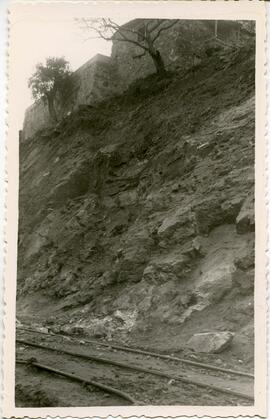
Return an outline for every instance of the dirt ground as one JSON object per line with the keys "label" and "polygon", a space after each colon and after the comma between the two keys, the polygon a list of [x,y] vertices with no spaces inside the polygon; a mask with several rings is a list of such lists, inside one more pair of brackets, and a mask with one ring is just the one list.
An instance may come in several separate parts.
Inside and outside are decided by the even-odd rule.
{"label": "dirt ground", "polygon": [[[35,358],[37,362],[84,377],[116,388],[126,392],[141,404],[148,405],[182,405],[186,404],[197,405],[250,405],[250,401],[195,386],[179,382],[173,379],[158,377],[141,372],[131,371],[117,366],[100,364],[92,361],[75,358],[71,356],[31,347],[17,343],[17,358],[21,360],[27,360]],[[38,343],[44,343],[60,350],[66,350],[83,354],[105,358],[126,363],[131,366],[139,366],[152,370],[161,371],[174,377],[181,376],[199,382],[210,384],[240,392],[244,394],[253,395],[253,380],[245,377],[239,377],[219,372],[200,369],[175,362],[162,360],[139,354],[132,354],[106,348],[96,345],[91,345],[83,343],[74,343],[68,337],[42,336],[27,332],[23,332],[23,339]],[[93,388],[81,388],[80,384],[75,383],[71,380],[41,371],[30,365],[18,365],[16,371],[16,406],[34,405],[39,406],[72,406],[120,405],[129,403],[111,395],[106,394]],[[65,402],[67,391],[73,394],[72,400]],[[18,332],[16,337],[21,337],[22,332]]]}

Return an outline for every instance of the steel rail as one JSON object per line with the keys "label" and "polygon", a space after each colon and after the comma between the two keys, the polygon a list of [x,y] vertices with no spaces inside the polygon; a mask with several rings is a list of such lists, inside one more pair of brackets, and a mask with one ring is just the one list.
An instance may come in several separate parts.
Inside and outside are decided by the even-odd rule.
{"label": "steel rail", "polygon": [[[93,340],[83,339],[84,342],[96,345],[123,351],[128,352],[140,354],[154,357],[178,362],[200,368],[205,369],[227,373],[228,374],[242,376],[254,379],[254,375],[246,372],[230,369],[219,367],[212,365],[186,359],[172,356],[168,355],[159,354],[155,352],[147,351],[123,346],[100,342],[97,342]],[[26,328],[21,327],[17,330],[24,330],[35,333],[43,334],[47,336],[49,335],[55,336],[59,336],[67,338],[78,342],[78,339],[65,334],[55,333],[51,333],[49,334],[44,332]]]}
{"label": "steel rail", "polygon": [[82,378],[76,375],[68,373],[64,371],[57,369],[54,368],[44,364],[40,364],[39,362],[32,362],[30,359],[30,362],[21,360],[16,360],[17,365],[18,364],[23,364],[33,366],[46,371],[50,372],[69,378],[73,379],[72,380],[81,382],[83,384],[91,385],[106,392],[117,395],[133,404],[140,404],[141,406],[141,403],[135,402],[137,401],[126,393],[119,390],[115,388],[110,386],[104,385],[95,381]]}
{"label": "steel rail", "polygon": [[210,384],[199,382],[183,377],[176,376],[159,371],[153,370],[138,366],[132,366],[128,364],[122,362],[110,360],[106,358],[103,358],[74,352],[61,349],[53,348],[46,345],[39,344],[27,341],[20,339],[16,339],[17,342],[25,345],[43,349],[60,353],[84,359],[105,364],[113,365],[119,367],[157,376],[165,378],[171,380],[171,379],[195,386],[204,388],[226,394],[236,397],[250,400],[254,400],[253,396],[239,392],[223,388]]}

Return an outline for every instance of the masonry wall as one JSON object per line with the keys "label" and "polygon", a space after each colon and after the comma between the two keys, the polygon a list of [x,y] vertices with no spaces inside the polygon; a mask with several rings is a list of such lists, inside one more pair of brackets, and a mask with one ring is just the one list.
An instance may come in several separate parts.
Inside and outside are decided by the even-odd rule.
{"label": "masonry wall", "polygon": [[95,61],[92,66],[89,66],[88,69],[79,71],[80,87],[76,99],[76,103],[83,104],[96,104],[110,97],[117,95],[121,90],[121,81],[118,75],[117,70],[114,64],[111,59],[106,57],[106,59],[98,60]]}
{"label": "masonry wall", "polygon": [[[73,73],[73,78],[72,89],[65,94],[64,100],[56,100],[56,106],[57,114],[60,119],[70,112],[75,110],[79,105],[88,104],[95,104],[107,98],[119,93],[120,80],[118,79],[117,72],[109,57],[98,54],[80,67],[77,71]],[[46,104],[40,100],[32,105],[26,110],[23,129],[23,138],[27,139],[34,135],[39,130],[53,125]]]}
{"label": "masonry wall", "polygon": [[[183,69],[187,69],[201,60],[202,40],[208,39],[214,35],[213,29],[199,21],[190,21],[186,20],[178,23],[171,28],[161,33],[160,37],[156,41],[155,45],[160,52],[163,59],[168,70]],[[155,67],[151,57],[146,53],[142,58],[134,58],[144,52],[140,47],[130,43],[118,42],[116,36],[112,48],[112,58],[115,62],[117,66],[119,74],[121,78],[127,87],[130,83],[139,78],[142,78],[150,74],[155,72]],[[137,30],[147,21],[143,19],[135,19],[133,29]],[[138,36],[134,33],[133,39],[137,40]]]}
{"label": "masonry wall", "polygon": [[[161,33],[155,44],[164,60],[167,70],[175,70],[184,71],[200,62],[205,56],[205,51],[209,44],[215,37],[215,20],[181,20],[171,28]],[[117,41],[117,33],[112,48],[112,58],[116,64],[121,78],[126,87],[136,79],[145,77],[150,74],[155,72],[155,67],[151,57],[146,53],[142,58],[134,58],[144,51],[138,46],[128,43]],[[236,21],[218,21],[217,32],[219,40],[229,44],[245,37],[245,35],[242,31],[244,22]],[[129,23],[129,27],[137,31],[148,21],[145,19],[137,19]],[[138,35],[134,34],[133,39],[138,41]],[[168,26],[168,20],[163,25]]]}
{"label": "masonry wall", "polygon": [[[150,74],[155,72],[154,64],[150,56],[146,54],[140,58],[136,58],[144,51],[134,44],[123,42],[118,42],[116,33],[113,44],[111,57],[98,54],[73,73],[73,87],[65,96],[64,102],[59,100],[56,104],[57,113],[60,119],[65,116],[68,112],[73,111],[80,105],[95,104],[115,95],[122,93],[134,80],[145,77]],[[205,51],[208,44],[215,37],[215,21],[197,20],[181,20],[171,28],[161,33],[155,44],[164,59],[165,65],[168,70],[184,71],[200,62],[205,56]],[[52,124],[47,107],[43,102],[39,101],[26,110],[22,139],[31,138],[35,132]],[[240,29],[247,26],[247,24],[231,21],[218,21],[218,38],[226,42],[233,42],[243,36]],[[138,30],[146,23],[147,19],[136,19],[126,24],[128,28]],[[249,32],[252,28],[252,23],[248,22]],[[138,35],[134,33],[134,39],[138,41]],[[163,24],[167,25],[168,21]]]}
{"label": "masonry wall", "polygon": [[23,127],[23,134],[22,138],[26,139],[30,137],[39,129],[47,127],[51,125],[51,121],[47,106],[42,100],[40,100],[32,105],[26,110],[25,115]]}

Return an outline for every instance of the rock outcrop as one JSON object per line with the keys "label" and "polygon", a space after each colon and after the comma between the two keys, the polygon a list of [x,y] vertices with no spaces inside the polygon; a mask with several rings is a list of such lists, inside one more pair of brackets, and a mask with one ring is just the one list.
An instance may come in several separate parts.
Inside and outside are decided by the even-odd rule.
{"label": "rock outcrop", "polygon": [[139,81],[122,95],[91,108],[83,107],[65,118],[57,128],[40,131],[33,140],[20,144],[20,208],[17,313],[18,317],[35,316],[45,323],[51,321],[62,327],[79,327],[92,333],[107,333],[161,349],[180,350],[193,334],[211,330],[220,332],[229,330],[235,334],[231,351],[246,362],[253,361],[252,345],[239,345],[243,338],[252,340],[254,260],[254,77],[254,45],[245,45],[238,49],[218,49],[190,71],[173,73],[164,82],[153,76]]}

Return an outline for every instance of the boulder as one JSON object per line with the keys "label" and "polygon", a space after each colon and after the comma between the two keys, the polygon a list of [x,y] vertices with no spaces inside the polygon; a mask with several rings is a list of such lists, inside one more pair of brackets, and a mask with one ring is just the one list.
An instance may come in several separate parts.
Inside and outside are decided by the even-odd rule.
{"label": "boulder", "polygon": [[[200,301],[204,301],[205,305],[212,303],[216,303],[221,300],[226,293],[232,288],[232,274],[235,270],[235,267],[233,263],[225,260],[221,262],[222,253],[215,258],[213,256],[213,266],[207,264],[202,272],[201,276],[198,281],[194,290],[197,296]],[[215,260],[216,264],[214,264]]]}
{"label": "boulder", "polygon": [[187,347],[197,352],[210,353],[219,353],[223,351],[228,348],[231,343],[234,336],[233,332],[224,331],[226,332],[209,332],[194,334],[188,342]]}

